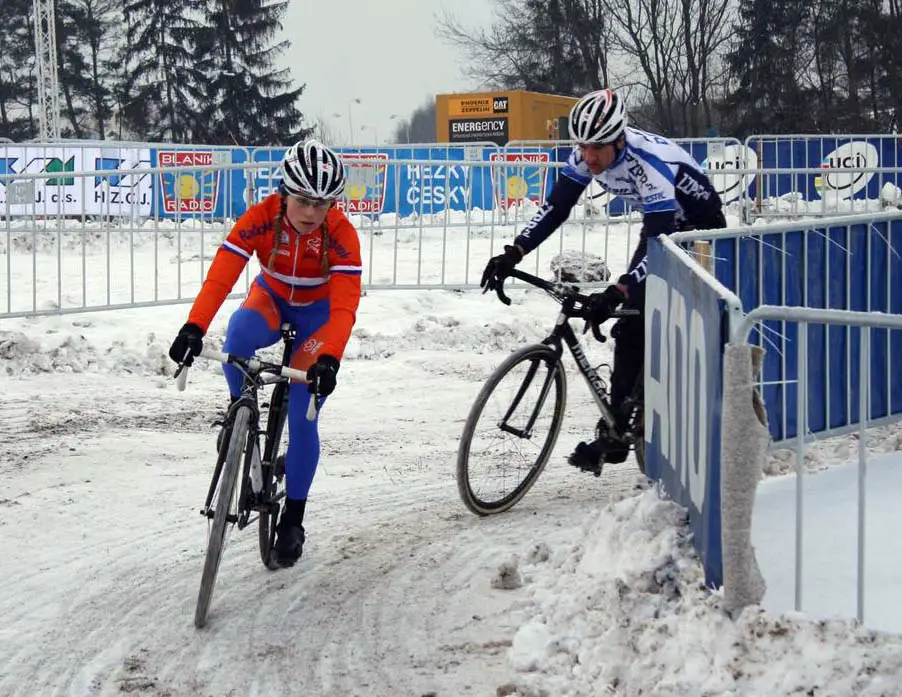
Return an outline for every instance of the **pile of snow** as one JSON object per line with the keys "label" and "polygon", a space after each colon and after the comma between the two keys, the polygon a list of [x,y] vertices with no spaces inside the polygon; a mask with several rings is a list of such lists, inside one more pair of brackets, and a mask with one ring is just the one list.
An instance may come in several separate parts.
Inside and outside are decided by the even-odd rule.
{"label": "pile of snow", "polygon": [[[857,432],[851,434],[819,439],[806,444],[804,455],[805,471],[813,472],[822,471],[857,459],[859,436]],[[868,457],[881,454],[902,451],[902,421],[891,424],[867,428],[865,445]],[[789,442],[771,450],[765,464],[763,476],[768,477],[793,473],[797,467],[797,454],[795,442]]]}
{"label": "pile of snow", "polygon": [[644,695],[683,697],[687,695],[788,697],[794,695],[889,697],[897,693],[902,669],[902,638],[857,627],[850,621],[812,621],[800,615],[774,615],[754,606],[733,620],[721,609],[721,595],[707,591],[691,544],[683,510],[649,491],[611,505],[589,519],[580,540],[520,566],[533,611],[532,616],[515,634],[508,658],[513,680],[498,692],[533,697],[594,697],[607,694],[625,697]]}
{"label": "pile of snow", "polygon": [[611,273],[605,260],[600,256],[586,252],[568,250],[558,255],[551,260],[550,266],[555,278],[565,282],[580,283],[596,283],[609,281]]}
{"label": "pile of snow", "polygon": [[0,373],[19,377],[41,373],[113,372],[123,374],[154,375],[171,375],[174,367],[167,355],[170,339],[161,338],[152,332],[136,337],[118,339],[105,346],[97,346],[81,334],[71,331],[59,332],[51,330],[44,333],[0,330]]}
{"label": "pile of snow", "polygon": [[[480,356],[509,353],[523,345],[541,341],[552,330],[558,307],[539,290],[510,291],[511,306],[503,306],[494,296],[475,291],[462,292],[434,290],[373,293],[364,298],[358,312],[358,317],[343,360],[382,360],[401,352],[455,352]],[[142,310],[130,310],[7,321],[0,333],[0,374],[23,376],[52,372],[137,374],[151,376],[171,376],[175,365],[168,359],[168,347],[187,316],[188,304]],[[204,340],[209,346],[221,350],[229,318],[241,301],[229,300],[218,313]],[[281,356],[281,343],[259,352],[259,357],[277,361]],[[204,361],[198,364],[201,370],[218,372],[219,365]]]}

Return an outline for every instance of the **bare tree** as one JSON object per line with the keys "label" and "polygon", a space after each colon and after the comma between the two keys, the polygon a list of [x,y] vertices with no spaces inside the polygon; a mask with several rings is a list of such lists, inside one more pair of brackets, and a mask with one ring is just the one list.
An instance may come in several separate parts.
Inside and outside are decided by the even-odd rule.
{"label": "bare tree", "polygon": [[344,143],[345,138],[341,134],[341,129],[334,126],[332,121],[320,113],[313,121],[311,135],[327,145],[332,146],[337,146]]}
{"label": "bare tree", "polygon": [[438,36],[466,53],[466,74],[480,86],[491,89],[521,89],[571,95],[576,95],[608,84],[609,73],[607,43],[607,21],[602,0],[495,0],[495,21],[489,29],[470,30],[448,12],[438,18]]}
{"label": "bare tree", "polygon": [[655,127],[670,134],[701,135],[714,121],[713,99],[726,79],[724,56],[728,47],[733,0],[601,0],[614,27],[613,48],[625,61],[624,75],[639,74],[641,78],[626,86],[639,87],[637,97],[653,106],[652,120]]}

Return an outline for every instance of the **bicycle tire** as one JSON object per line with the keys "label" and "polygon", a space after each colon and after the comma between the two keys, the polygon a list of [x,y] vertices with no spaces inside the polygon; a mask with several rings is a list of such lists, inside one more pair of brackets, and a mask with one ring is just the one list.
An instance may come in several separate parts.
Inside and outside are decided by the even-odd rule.
{"label": "bicycle tire", "polygon": [[637,410],[636,417],[637,426],[635,432],[634,452],[639,470],[644,476],[645,472],[645,449],[644,426],[644,412],[643,407],[639,406]]}
{"label": "bicycle tire", "polygon": [[[523,348],[511,354],[487,379],[476,398],[469,412],[459,444],[456,471],[459,494],[465,506],[474,514],[485,516],[505,512],[520,501],[533,485],[545,467],[559,435],[566,403],[566,377],[560,355],[544,344],[535,344]],[[553,383],[552,388],[555,401],[551,423],[546,441],[527,474],[514,490],[496,501],[488,501],[480,498],[472,487],[470,472],[470,450],[477,423],[492,393],[505,377],[521,363],[535,360],[542,361],[549,370],[553,371]],[[552,396],[550,391],[546,398]]]}
{"label": "bicycle tire", "polygon": [[210,532],[205,560],[195,613],[194,623],[197,628],[202,628],[205,624],[222,555],[227,522],[247,445],[249,424],[252,415],[249,407],[240,407],[235,414],[227,454],[221,471],[219,493],[214,502],[214,514]]}
{"label": "bicycle tire", "polygon": [[264,457],[270,464],[264,468],[263,495],[264,504],[260,509],[258,523],[258,540],[261,562],[269,569],[281,568],[272,561],[272,549],[275,541],[279,512],[279,501],[284,498],[285,488],[284,471],[277,473],[276,468],[284,425],[287,419],[288,403],[287,399],[288,383],[280,383],[275,386],[270,403],[270,417],[273,412],[273,405],[280,404],[279,419],[267,421],[266,441]]}

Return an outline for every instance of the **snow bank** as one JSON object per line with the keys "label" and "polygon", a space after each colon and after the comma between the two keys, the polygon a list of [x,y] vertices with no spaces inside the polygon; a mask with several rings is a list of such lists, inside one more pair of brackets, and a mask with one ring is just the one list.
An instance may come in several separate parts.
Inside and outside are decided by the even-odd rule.
{"label": "snow bank", "polygon": [[845,621],[812,621],[798,615],[776,615],[751,607],[734,621],[721,608],[721,595],[707,593],[691,544],[683,510],[649,491],[609,506],[587,523],[582,538],[569,547],[553,550],[549,561],[523,565],[522,572],[531,585],[532,617],[519,628],[508,655],[516,693],[524,697],[670,696],[705,695],[731,697],[746,695],[777,697],[795,695],[886,697],[897,694],[902,667],[902,637],[869,631]]}

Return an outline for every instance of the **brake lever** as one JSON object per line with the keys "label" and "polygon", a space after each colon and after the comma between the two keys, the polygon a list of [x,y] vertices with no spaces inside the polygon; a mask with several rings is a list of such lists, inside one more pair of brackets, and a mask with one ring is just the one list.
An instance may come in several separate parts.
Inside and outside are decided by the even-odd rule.
{"label": "brake lever", "polygon": [[586,318],[585,323],[583,330],[583,334],[587,333],[591,327],[594,338],[600,343],[604,343],[607,341],[607,337],[600,332],[600,328],[598,324]]}
{"label": "brake lever", "polygon": [[510,298],[504,293],[503,286],[505,278],[498,278],[495,286],[495,290],[498,297],[502,303],[508,306],[511,304]]}

